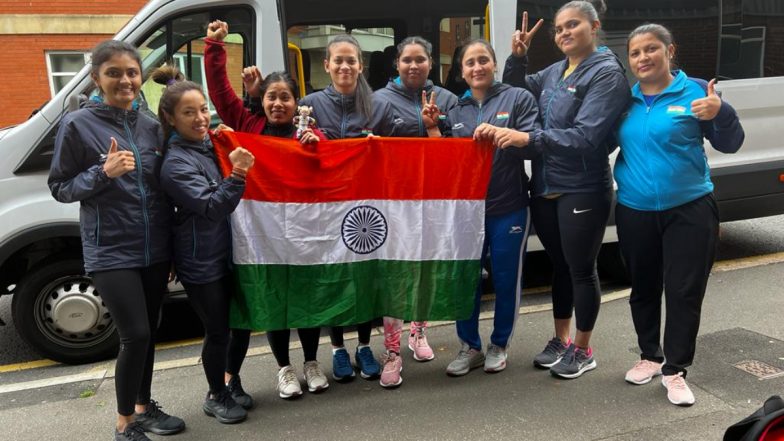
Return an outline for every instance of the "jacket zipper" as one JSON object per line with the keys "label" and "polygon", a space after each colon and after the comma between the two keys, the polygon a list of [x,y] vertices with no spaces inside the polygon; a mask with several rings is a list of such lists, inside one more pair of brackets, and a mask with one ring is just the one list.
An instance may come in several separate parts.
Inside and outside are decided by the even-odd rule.
{"label": "jacket zipper", "polygon": [[140,153],[135,143],[131,132],[127,122],[127,111],[125,111],[123,119],[123,123],[129,143],[134,154],[137,165],[136,171],[137,177],[137,184],[140,192],[145,230],[145,266],[150,266],[150,261],[149,238],[150,234],[149,229],[149,217],[147,209],[147,203],[143,180],[143,168]]}
{"label": "jacket zipper", "polygon": [[96,213],[97,217],[96,222],[96,232],[95,230],[96,238],[96,246],[100,246],[100,223],[101,225],[100,216],[100,204],[96,204]]}
{"label": "jacket zipper", "polygon": [[341,139],[346,138],[347,115],[345,104],[345,100],[342,94],[341,95],[341,103],[342,111],[341,122],[340,137]]}
{"label": "jacket zipper", "polygon": [[197,239],[195,218],[196,217],[192,218],[192,232],[193,242],[192,257],[196,259],[197,251]]}
{"label": "jacket zipper", "polygon": [[424,130],[424,123],[422,117],[422,110],[420,105],[417,101],[415,97],[414,100],[413,100],[417,116],[418,125],[419,131],[419,136],[422,137],[426,136],[426,132]]}
{"label": "jacket zipper", "polygon": [[[643,144],[646,157],[650,157],[649,146],[647,141],[648,137],[648,125],[650,113],[651,108],[656,100],[655,98],[649,107],[646,103],[646,112],[643,130]],[[649,179],[653,186],[656,199],[656,208],[658,212],[661,206],[660,201],[658,187],[654,178],[653,180],[653,174],[650,168],[649,163],[646,162]]]}
{"label": "jacket zipper", "polygon": [[[549,121],[550,108],[556,94],[555,92],[561,89],[564,82],[562,78],[556,85],[545,107],[544,124],[544,129],[546,130],[550,128]],[[543,157],[541,162],[542,166],[542,179],[544,186],[544,190],[543,195],[549,194],[549,190],[546,177],[546,161]]]}

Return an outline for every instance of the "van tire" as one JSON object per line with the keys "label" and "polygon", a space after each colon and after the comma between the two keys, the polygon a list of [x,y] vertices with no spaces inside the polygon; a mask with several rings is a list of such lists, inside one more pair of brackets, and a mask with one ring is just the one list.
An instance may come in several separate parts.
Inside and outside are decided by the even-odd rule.
{"label": "van tire", "polygon": [[83,364],[115,357],[118,351],[119,341],[113,321],[95,288],[90,277],[85,275],[82,259],[71,256],[48,259],[28,272],[18,284],[13,296],[12,309],[14,324],[21,337],[34,349],[44,357],[67,364]]}

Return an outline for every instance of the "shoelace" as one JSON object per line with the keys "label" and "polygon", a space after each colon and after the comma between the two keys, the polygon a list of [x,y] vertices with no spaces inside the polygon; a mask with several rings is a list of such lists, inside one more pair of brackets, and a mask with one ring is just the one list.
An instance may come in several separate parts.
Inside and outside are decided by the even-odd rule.
{"label": "shoelace", "polygon": [[633,368],[635,370],[646,370],[646,371],[654,369],[656,364],[648,360],[641,360],[636,363],[635,364]]}
{"label": "shoelace", "polygon": [[552,339],[547,343],[545,350],[545,352],[556,354],[563,352],[563,345],[561,341],[561,340],[557,337]]}
{"label": "shoelace", "polygon": [[358,358],[360,358],[363,366],[367,366],[371,364],[375,361],[373,357],[371,352],[368,350],[360,350],[358,353]]}
{"label": "shoelace", "polygon": [[232,392],[235,392],[240,394],[244,394],[244,391],[242,386],[240,377],[238,375],[234,375],[227,386],[227,389]]}
{"label": "shoelace", "polygon": [[156,419],[162,416],[166,415],[161,409],[163,408],[154,400],[150,400],[146,408],[144,415],[154,419]]}
{"label": "shoelace", "polygon": [[350,366],[350,361],[348,355],[345,351],[339,351],[335,354],[334,361],[339,369],[348,369]]}
{"label": "shoelace", "polygon": [[464,345],[459,352],[457,358],[460,359],[470,358],[471,354],[470,353],[471,349],[468,345]]}
{"label": "shoelace", "polygon": [[688,387],[687,386],[683,377],[681,373],[677,373],[672,379],[668,381],[668,386],[674,389],[680,390],[684,390]]}
{"label": "shoelace", "polygon": [[147,438],[143,429],[138,422],[134,421],[134,422],[129,423],[123,433],[126,438],[133,440],[144,440],[150,438]]}
{"label": "shoelace", "polygon": [[307,364],[305,367],[305,376],[309,378],[311,378],[315,376],[323,376],[323,373],[322,373],[319,365],[315,363],[311,364]]}
{"label": "shoelace", "polygon": [[415,347],[422,347],[427,346],[427,342],[426,337],[424,334],[424,330],[422,328],[418,328],[414,336],[415,338]]}

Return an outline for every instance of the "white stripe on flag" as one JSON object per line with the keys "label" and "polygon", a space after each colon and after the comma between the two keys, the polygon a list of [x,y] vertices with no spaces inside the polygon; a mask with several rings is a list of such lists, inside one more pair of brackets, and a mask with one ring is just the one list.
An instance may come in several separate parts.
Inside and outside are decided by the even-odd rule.
{"label": "white stripe on flag", "polygon": [[379,259],[411,261],[432,260],[467,260],[480,258],[484,234],[484,200],[368,200],[326,203],[278,203],[243,200],[231,216],[233,243],[233,259],[236,264],[280,264],[303,265],[346,263]]}

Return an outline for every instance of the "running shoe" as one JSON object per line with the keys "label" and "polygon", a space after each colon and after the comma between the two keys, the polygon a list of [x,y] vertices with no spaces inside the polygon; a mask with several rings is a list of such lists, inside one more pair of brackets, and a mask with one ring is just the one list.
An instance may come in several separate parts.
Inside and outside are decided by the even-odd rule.
{"label": "running shoe", "polygon": [[461,348],[455,360],[454,360],[447,366],[446,373],[451,376],[459,376],[466,375],[471,370],[484,365],[485,357],[481,350],[470,348],[467,344],[463,343]]}
{"label": "running shoe", "polygon": [[180,418],[173,416],[167,414],[161,410],[161,406],[154,400],[150,400],[146,407],[145,413],[135,413],[135,420],[145,432],[151,432],[160,435],[170,435],[178,433],[185,429],[185,422]]}
{"label": "running shoe", "polygon": [[408,346],[411,351],[413,351],[413,358],[417,361],[423,362],[433,360],[434,358],[434,352],[428,343],[427,338],[424,333],[424,327],[412,327],[412,332],[409,336],[408,341]]}
{"label": "running shoe", "polygon": [[625,376],[625,381],[626,381],[632,384],[641,385],[649,383],[655,376],[661,375],[661,371],[662,363],[657,363],[653,361],[641,359],[629,370],[628,370]]}
{"label": "running shoe", "polygon": [[388,352],[382,356],[383,369],[381,373],[379,382],[382,387],[389,388],[393,388],[399,386],[402,382],[401,371],[402,373],[402,358],[394,352]]}
{"label": "running shoe", "polygon": [[550,368],[559,362],[565,353],[571,341],[570,339],[565,345],[559,337],[555,337],[549,341],[542,352],[535,356],[533,363],[535,367],[542,369],[548,369]]}
{"label": "running shoe", "polygon": [[309,361],[304,363],[304,377],[305,381],[308,386],[308,391],[312,393],[318,393],[326,390],[329,386],[328,379],[321,369],[318,361]]}
{"label": "running shoe", "polygon": [[593,357],[592,350],[589,348],[586,350],[578,348],[573,344],[571,344],[562,358],[559,362],[550,368],[550,373],[554,376],[569,379],[579,378],[583,373],[596,368],[597,364]]}
{"label": "running shoe", "polygon": [[236,403],[241,405],[244,409],[248,410],[252,408],[254,404],[253,398],[249,394],[245,392],[242,386],[241,379],[239,375],[233,375],[229,382],[226,386],[230,393],[232,398]]}
{"label": "running shoe", "polygon": [[502,372],[506,367],[507,363],[507,353],[506,349],[493,344],[489,344],[485,355],[484,368],[485,372],[492,373]]}
{"label": "running shoe", "polygon": [[376,360],[369,346],[364,346],[361,348],[358,347],[355,355],[356,364],[360,372],[360,376],[364,379],[371,380],[379,377],[381,370],[379,363]]}
{"label": "running shoe", "polygon": [[115,430],[115,434],[114,441],[153,441],[145,435],[144,429],[140,426],[138,422],[135,421],[128,424],[123,432]]}
{"label": "running shoe", "polygon": [[235,402],[228,390],[225,389],[217,394],[208,393],[203,406],[203,410],[206,415],[215,417],[218,422],[225,424],[232,424],[241,422],[247,418],[247,412],[242,406]]}
{"label": "running shoe", "polygon": [[339,382],[345,382],[353,380],[355,377],[355,372],[353,367],[351,364],[348,352],[345,348],[340,348],[333,351],[333,373],[332,375],[335,380]]}
{"label": "running shoe", "polygon": [[692,392],[686,382],[682,372],[677,373],[679,374],[671,375],[662,375],[662,384],[667,390],[667,399],[673,404],[686,407],[695,404],[695,398]]}
{"label": "running shoe", "polygon": [[285,366],[278,371],[277,378],[278,378],[277,389],[280,397],[284,399],[290,399],[298,397],[302,395],[301,387],[295,371],[292,366]]}

